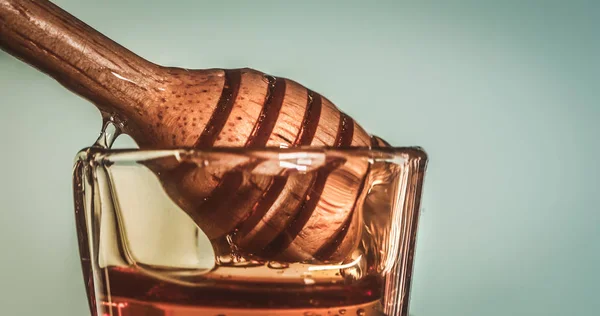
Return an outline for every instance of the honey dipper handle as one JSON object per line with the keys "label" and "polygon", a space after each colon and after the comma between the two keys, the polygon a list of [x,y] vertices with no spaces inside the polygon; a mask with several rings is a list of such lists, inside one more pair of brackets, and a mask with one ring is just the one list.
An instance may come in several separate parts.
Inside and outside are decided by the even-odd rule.
{"label": "honey dipper handle", "polygon": [[68,89],[92,102],[101,110],[106,112],[119,111],[126,113],[134,110],[131,105],[142,99],[144,88],[154,76],[156,66],[121,46],[50,2],[43,0],[0,0],[0,48],[17,58],[54,78]]}

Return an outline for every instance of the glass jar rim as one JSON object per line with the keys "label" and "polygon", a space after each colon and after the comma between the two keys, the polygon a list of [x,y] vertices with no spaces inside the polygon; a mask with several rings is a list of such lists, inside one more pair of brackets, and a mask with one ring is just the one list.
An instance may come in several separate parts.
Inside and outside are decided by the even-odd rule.
{"label": "glass jar rim", "polygon": [[401,155],[422,160],[428,160],[428,154],[422,147],[416,146],[380,147],[317,147],[311,146],[286,148],[276,147],[251,148],[241,147],[213,147],[205,149],[200,149],[188,147],[183,147],[159,149],[117,148],[108,148],[97,146],[82,148],[80,152],[88,156],[91,154],[97,154],[114,158],[119,160],[138,159],[140,155],[152,157],[169,156],[184,156],[188,157],[199,156],[254,156],[266,159],[281,159],[285,157],[309,155],[317,155],[372,158],[381,157],[381,158]]}

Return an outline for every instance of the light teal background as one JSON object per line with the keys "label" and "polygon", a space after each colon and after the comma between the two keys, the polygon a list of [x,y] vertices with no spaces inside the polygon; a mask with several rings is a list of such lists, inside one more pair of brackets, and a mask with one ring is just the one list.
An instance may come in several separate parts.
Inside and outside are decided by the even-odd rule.
{"label": "light teal background", "polygon": [[[194,68],[249,67],[296,80],[327,96],[371,131],[396,145],[422,145],[431,157],[426,183],[410,312],[415,316],[600,315],[600,167],[600,2],[594,1],[464,1],[367,2],[295,1],[126,1],[56,0],[57,4],[144,57],[161,64]],[[0,315],[84,315],[88,313],[78,258],[72,206],[71,169],[75,152],[96,140],[101,120],[94,107],[35,70],[5,54],[0,54]]]}

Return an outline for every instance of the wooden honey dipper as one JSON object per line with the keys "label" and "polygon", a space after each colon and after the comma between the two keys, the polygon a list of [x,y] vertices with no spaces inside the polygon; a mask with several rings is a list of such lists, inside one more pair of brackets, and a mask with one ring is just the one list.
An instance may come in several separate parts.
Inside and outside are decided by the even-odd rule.
{"label": "wooden honey dipper", "polygon": [[[130,135],[142,149],[233,147],[251,148],[316,146],[335,147],[365,147],[387,145],[373,138],[351,118],[342,112],[327,99],[289,79],[273,77],[252,69],[213,69],[191,70],[156,65],[134,54],[48,1],[40,0],[0,0],[0,48],[52,77],[68,89],[93,103],[103,114],[115,117],[123,123],[123,132]],[[238,173],[226,172],[218,175],[198,177],[201,168],[180,167],[159,176],[169,195],[192,217],[211,239],[217,240],[234,230],[238,231],[235,242],[243,250],[271,258],[292,261],[316,259],[336,261],[343,259],[359,241],[358,225],[353,212],[369,167],[366,162],[352,163],[342,174],[334,166],[312,175],[283,177],[252,184],[252,189],[248,189],[248,180]]]}

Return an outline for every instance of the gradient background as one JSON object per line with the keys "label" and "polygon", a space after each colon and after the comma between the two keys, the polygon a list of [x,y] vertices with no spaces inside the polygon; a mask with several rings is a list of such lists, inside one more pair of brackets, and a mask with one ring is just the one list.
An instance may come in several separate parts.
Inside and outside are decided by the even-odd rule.
{"label": "gradient background", "polygon": [[[237,1],[56,0],[57,4],[140,55],[160,64],[193,68],[248,67],[296,80],[327,96],[369,130],[396,145],[417,145],[425,147],[431,159],[427,175],[410,312],[413,316],[600,315],[600,170],[597,160],[600,154],[600,4],[594,1],[489,1],[389,2]],[[79,263],[72,202],[71,169],[75,152],[96,140],[101,118],[94,107],[35,70],[1,52],[0,57],[0,251],[0,315],[88,315]]]}

